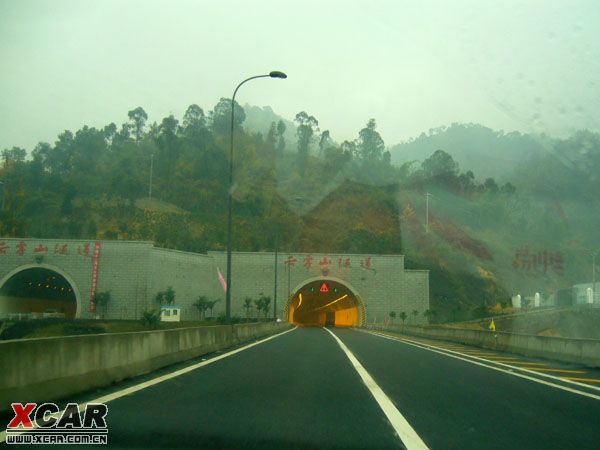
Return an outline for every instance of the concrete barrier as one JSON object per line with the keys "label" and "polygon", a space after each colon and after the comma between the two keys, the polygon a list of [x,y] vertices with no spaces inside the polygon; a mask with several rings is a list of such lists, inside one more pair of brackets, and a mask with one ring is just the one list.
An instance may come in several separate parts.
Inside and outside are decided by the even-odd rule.
{"label": "concrete barrier", "polygon": [[229,347],[247,341],[285,330],[291,326],[286,323],[253,323],[249,324],[226,325],[137,332],[0,341],[0,411],[10,410],[10,402],[35,402],[55,400],[113,383],[121,380],[150,372],[159,368]]}
{"label": "concrete barrier", "polygon": [[547,358],[552,360],[579,364],[591,367],[600,367],[600,340],[592,339],[579,339],[531,335],[502,332],[493,333],[489,331],[463,329],[444,326],[394,326],[384,327],[371,325],[366,328],[384,331],[400,332],[407,335],[431,338],[477,346],[484,348],[513,353],[531,357]]}

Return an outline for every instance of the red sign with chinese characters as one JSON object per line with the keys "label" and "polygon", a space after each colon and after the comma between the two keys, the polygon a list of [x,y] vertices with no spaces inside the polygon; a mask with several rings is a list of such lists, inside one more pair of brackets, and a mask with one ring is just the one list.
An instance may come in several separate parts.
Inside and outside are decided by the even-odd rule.
{"label": "red sign with chinese characters", "polygon": [[[71,255],[68,243],[56,243],[53,247],[53,252],[51,244],[36,243],[35,245],[22,240],[17,243],[12,245],[12,247],[5,241],[0,241],[0,256],[3,255],[15,254],[21,257],[28,255],[40,256],[52,253],[52,254],[61,256],[67,256]],[[84,243],[83,247],[79,246],[77,248],[77,254],[84,257],[90,257],[90,243]]]}
{"label": "red sign with chinese characters", "polygon": [[93,254],[92,259],[92,279],[90,295],[90,301],[89,312],[95,312],[96,310],[95,297],[97,286],[99,265],[101,242],[96,242],[94,246]]}
{"label": "red sign with chinese characters", "polygon": [[[329,256],[324,256],[319,260],[315,260],[311,253],[303,256],[302,264],[308,272],[313,268],[318,268],[322,273],[326,274],[335,263]],[[344,270],[351,269],[354,267],[350,257],[343,258],[339,257],[338,260],[338,269]],[[361,269],[374,270],[373,267],[372,257],[370,256],[359,261]],[[284,259],[283,264],[289,267],[295,266],[298,261],[294,255],[288,255],[286,259]]]}
{"label": "red sign with chinese characters", "polygon": [[514,269],[519,271],[547,273],[548,269],[552,269],[557,275],[562,276],[564,273],[564,260],[563,255],[559,252],[553,252],[546,249],[536,252],[531,252],[528,246],[524,246],[516,250],[512,265]]}

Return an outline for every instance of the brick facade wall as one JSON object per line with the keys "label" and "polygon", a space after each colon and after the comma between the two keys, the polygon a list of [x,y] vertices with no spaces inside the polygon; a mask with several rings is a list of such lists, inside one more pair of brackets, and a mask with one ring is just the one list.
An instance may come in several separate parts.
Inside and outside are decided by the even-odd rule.
{"label": "brick facade wall", "polygon": [[[172,286],[176,294],[175,304],[182,307],[182,319],[194,320],[198,318],[198,313],[193,304],[201,294],[219,301],[214,309],[215,317],[225,312],[225,295],[217,277],[217,269],[226,277],[226,252],[199,254],[156,248],[149,242],[123,241],[101,241],[101,248],[97,292],[110,291],[112,300],[107,309],[107,318],[138,319],[144,310],[159,307],[154,300],[156,293]],[[407,323],[425,323],[423,312],[429,308],[428,271],[404,270],[404,257],[400,255],[309,254],[301,253],[279,253],[277,265],[277,315],[283,318],[286,303],[292,294],[310,279],[317,277],[336,279],[349,286],[364,302],[367,322],[382,323],[391,311],[406,312],[409,316]],[[0,253],[4,243],[8,247],[0,255],[0,282],[16,270],[29,267],[46,267],[62,274],[73,283],[80,304],[77,314],[81,317],[93,317],[89,310],[90,291],[92,276],[92,256],[94,241],[37,239],[0,239]],[[244,318],[243,298],[257,298],[261,292],[274,299],[274,253],[234,252],[232,262],[232,314]],[[49,248],[46,253],[34,253],[34,249],[40,245]],[[416,319],[411,313],[416,309],[419,313]]]}

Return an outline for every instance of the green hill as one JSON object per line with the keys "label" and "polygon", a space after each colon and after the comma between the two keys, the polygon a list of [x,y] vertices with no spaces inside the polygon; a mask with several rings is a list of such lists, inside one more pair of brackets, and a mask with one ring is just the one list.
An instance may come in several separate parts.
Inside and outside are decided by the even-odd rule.
{"label": "green hill", "polygon": [[[526,135],[496,132],[477,125],[452,125],[412,140],[412,148],[420,148],[422,163],[394,165],[373,118],[368,121],[355,140],[336,144],[326,132],[319,132],[317,119],[305,112],[297,114],[294,126],[277,127],[275,114],[268,107],[248,112],[254,123],[244,124],[244,112],[237,104],[235,129],[234,248],[241,251],[269,251],[275,248],[312,252],[405,253],[407,268],[430,269],[431,302],[439,321],[467,319],[488,314],[488,308],[506,308],[512,295],[532,296],[537,291],[546,299],[590,277],[590,258],[587,250],[600,247],[597,238],[600,209],[596,192],[600,189],[600,135],[584,131],[562,140],[545,139],[542,152],[536,139]],[[181,121],[170,115],[158,123],[148,124],[142,107],[129,111],[129,121],[120,126],[109,124],[101,129],[87,127],[59,134],[55,143],[40,143],[28,153],[16,147],[3,150],[0,177],[3,183],[4,209],[0,211],[0,236],[19,237],[151,240],[158,246],[196,252],[226,248],[230,100],[222,99],[209,113],[191,104]],[[501,164],[511,161],[517,166],[503,184],[490,177],[483,180],[471,169],[478,166],[507,173]],[[459,164],[447,150],[455,145],[464,161]],[[148,199],[151,159],[153,163],[153,197]],[[251,131],[273,119],[266,133]],[[487,142],[486,152],[473,153]],[[295,140],[290,144],[289,133],[293,127]]]}

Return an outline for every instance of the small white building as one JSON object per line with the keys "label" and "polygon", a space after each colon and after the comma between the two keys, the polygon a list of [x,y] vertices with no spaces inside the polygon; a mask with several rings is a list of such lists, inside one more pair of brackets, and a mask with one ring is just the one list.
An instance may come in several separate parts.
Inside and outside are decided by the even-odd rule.
{"label": "small white building", "polygon": [[512,296],[512,304],[513,308],[520,308],[522,307],[521,302],[521,296],[522,295],[518,294],[514,296]]}
{"label": "small white building", "polygon": [[591,283],[578,284],[573,286],[573,292],[574,300],[575,304],[600,304],[600,281],[596,281],[596,292],[593,292],[593,284]]}
{"label": "small white building", "polygon": [[181,319],[181,307],[177,306],[169,305],[167,306],[161,306],[160,315],[160,320],[166,322],[179,322]]}

